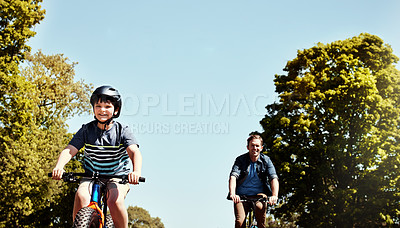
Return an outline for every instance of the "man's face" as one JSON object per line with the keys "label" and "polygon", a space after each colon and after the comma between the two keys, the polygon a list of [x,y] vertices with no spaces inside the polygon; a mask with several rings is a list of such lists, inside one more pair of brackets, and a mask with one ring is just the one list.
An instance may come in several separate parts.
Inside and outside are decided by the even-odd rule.
{"label": "man's face", "polygon": [[262,152],[263,147],[260,140],[258,139],[253,139],[248,143],[247,148],[249,152],[251,158],[253,158],[257,159],[260,154],[261,150]]}

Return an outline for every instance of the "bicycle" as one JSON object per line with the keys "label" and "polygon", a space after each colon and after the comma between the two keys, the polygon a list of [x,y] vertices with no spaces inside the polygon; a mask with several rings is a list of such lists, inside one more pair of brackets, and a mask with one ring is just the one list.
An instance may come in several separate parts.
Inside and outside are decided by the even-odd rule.
{"label": "bicycle", "polygon": [[[244,223],[246,224],[246,228],[257,228],[257,223],[256,218],[254,213],[257,201],[258,202],[265,203],[270,199],[265,197],[257,195],[258,196],[240,196],[240,198],[242,203],[246,203],[247,202],[251,204],[251,207],[249,211],[246,215]],[[227,199],[231,200],[233,199],[229,198]]]}
{"label": "bicycle", "polygon": [[[76,177],[84,177],[89,178],[93,181],[92,186],[91,197],[89,205],[80,209],[77,213],[74,220],[73,224],[73,228],[113,228],[114,226],[113,221],[110,214],[107,215],[107,189],[105,181],[115,178],[121,179],[120,183],[124,184],[128,183],[128,175],[117,175],[99,174],[98,172],[90,173],[76,173],[70,172],[63,174],[62,178],[64,182],[77,182],[81,180]],[[145,182],[145,177],[140,177],[138,182]],[[48,173],[48,177],[52,177],[52,173]]]}

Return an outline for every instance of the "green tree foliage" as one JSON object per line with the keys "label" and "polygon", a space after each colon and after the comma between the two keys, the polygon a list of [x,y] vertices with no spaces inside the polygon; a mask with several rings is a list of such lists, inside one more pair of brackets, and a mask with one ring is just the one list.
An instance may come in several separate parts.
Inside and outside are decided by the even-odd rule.
{"label": "green tree foliage", "polygon": [[31,115],[28,110],[32,107],[29,97],[23,92],[32,87],[18,72],[18,65],[25,57],[25,52],[30,51],[30,47],[26,44],[27,40],[35,35],[33,27],[43,19],[45,11],[41,9],[39,4],[41,0],[24,1],[20,0],[2,0],[0,3],[0,127],[0,143],[3,144],[23,136],[31,119]]}
{"label": "green tree foliage", "polygon": [[23,67],[22,74],[28,81],[34,85],[35,89],[31,91],[30,95],[35,104],[35,111],[34,116],[36,125],[44,129],[51,129],[52,127],[61,128],[66,128],[65,120],[74,115],[80,115],[92,109],[89,100],[90,92],[93,86],[85,84],[83,80],[74,83],[74,78],[75,74],[74,69],[77,63],[69,63],[69,59],[61,54],[47,56],[40,51],[33,55],[28,54],[27,57],[26,67]]}
{"label": "green tree foliage", "polygon": [[276,75],[275,80],[276,91],[279,95],[279,101],[267,106],[267,113],[261,122],[264,130],[262,134],[267,148],[266,152],[272,159],[280,175],[280,193],[286,203],[277,209],[276,216],[287,219],[294,213],[298,214],[298,224],[307,227],[324,227],[328,226],[345,227],[373,227],[388,224],[399,224],[400,220],[398,209],[400,205],[400,158],[399,154],[400,136],[400,72],[394,67],[398,60],[391,48],[378,37],[370,34],[361,34],[353,38],[328,44],[320,44],[309,49],[299,51],[296,58],[288,62],[285,68],[287,75]]}
{"label": "green tree foliage", "polygon": [[128,218],[129,224],[127,225],[131,228],[164,228],[164,224],[162,223],[160,218],[158,217],[155,218],[151,217],[148,211],[140,207],[134,206],[136,207],[130,206],[129,206],[127,210],[128,212]]}
{"label": "green tree foliage", "polygon": [[[5,221],[13,219],[16,214],[23,214],[30,213],[20,210],[29,203],[22,197],[12,205],[5,203],[12,192],[5,186],[10,182],[19,184],[21,181],[19,176],[11,177],[14,173],[9,169],[9,164],[19,164],[19,158],[15,158],[12,154],[17,150],[21,150],[22,145],[16,142],[19,140],[25,140],[24,136],[27,132],[32,121],[32,115],[30,111],[33,106],[29,96],[24,92],[33,88],[23,77],[19,75],[18,66],[25,56],[25,52],[30,50],[26,44],[27,40],[34,35],[33,26],[43,19],[45,11],[40,9],[39,1],[4,0],[0,2],[0,168],[0,192],[2,196],[0,210],[0,226],[4,226]],[[13,223],[9,227],[17,227],[18,223]],[[20,165],[16,165],[13,170],[18,170]],[[14,209],[7,209],[11,205]],[[26,189],[21,188],[23,192]]]}
{"label": "green tree foliage", "polygon": [[[281,220],[272,216],[267,214],[265,225],[267,225],[264,227],[271,228],[294,228],[298,227],[296,224],[298,215],[296,214],[290,214],[292,215],[288,218],[283,219],[285,220]],[[269,212],[269,213],[273,213],[273,210]]]}
{"label": "green tree foliage", "polygon": [[[47,176],[53,165],[60,150],[68,141],[71,135],[67,134],[65,121],[72,116],[88,110],[88,92],[91,87],[81,82],[74,83],[74,69],[75,63],[70,64],[62,55],[46,56],[39,52],[33,56],[29,55],[30,47],[25,43],[36,34],[33,29],[44,17],[45,10],[40,9],[41,0],[0,0],[0,168],[0,193],[2,197],[0,201],[0,227],[47,227],[53,224],[62,224],[66,219],[66,213],[61,214],[59,209],[64,206],[58,203],[73,191],[70,188],[50,180]],[[21,63],[27,58],[28,60],[21,74],[20,70]],[[71,162],[71,169],[79,168],[77,163]],[[71,220],[71,210],[68,210],[68,221]]]}
{"label": "green tree foliage", "polygon": [[[33,106],[28,110],[32,116],[29,124],[25,123],[29,130],[18,140],[10,141],[1,151],[4,155],[1,159],[2,164],[0,190],[5,197],[0,199],[2,222],[9,227],[29,226],[44,227],[71,220],[71,207],[70,201],[67,207],[58,218],[49,211],[57,209],[56,213],[60,213],[60,208],[66,206],[58,202],[71,197],[74,186],[61,185],[61,182],[54,181],[46,175],[52,170],[59,153],[72,137],[67,132],[66,120],[74,115],[90,110],[89,95],[90,97],[91,86],[86,84],[82,81],[74,82],[74,67],[76,63],[69,63],[69,59],[59,55],[46,56],[40,51],[34,55],[27,54],[25,63],[21,70],[21,75],[31,86],[23,91],[25,96],[29,98]],[[80,168],[75,161],[70,164],[72,169]],[[68,219],[60,216],[68,214]]]}

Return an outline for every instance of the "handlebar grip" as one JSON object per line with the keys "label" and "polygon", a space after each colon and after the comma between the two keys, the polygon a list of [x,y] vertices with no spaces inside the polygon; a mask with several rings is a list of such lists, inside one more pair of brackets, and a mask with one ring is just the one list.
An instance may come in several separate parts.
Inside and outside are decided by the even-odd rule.
{"label": "handlebar grip", "polygon": [[145,182],[146,178],[144,177],[139,177],[139,182]]}
{"label": "handlebar grip", "polygon": [[48,173],[48,177],[52,177],[52,173]]}

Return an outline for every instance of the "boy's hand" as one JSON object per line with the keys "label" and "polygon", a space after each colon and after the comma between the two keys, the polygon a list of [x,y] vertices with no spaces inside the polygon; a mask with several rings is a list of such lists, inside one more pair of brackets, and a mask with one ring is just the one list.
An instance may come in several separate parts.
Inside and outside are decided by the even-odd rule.
{"label": "boy's hand", "polygon": [[139,179],[141,176],[140,172],[135,171],[128,174],[128,180],[130,184],[135,184],[135,185],[139,184]]}
{"label": "boy's hand", "polygon": [[52,179],[59,180],[63,179],[62,178],[62,176],[65,171],[65,170],[61,168],[57,168],[57,167],[53,169],[52,175]]}

